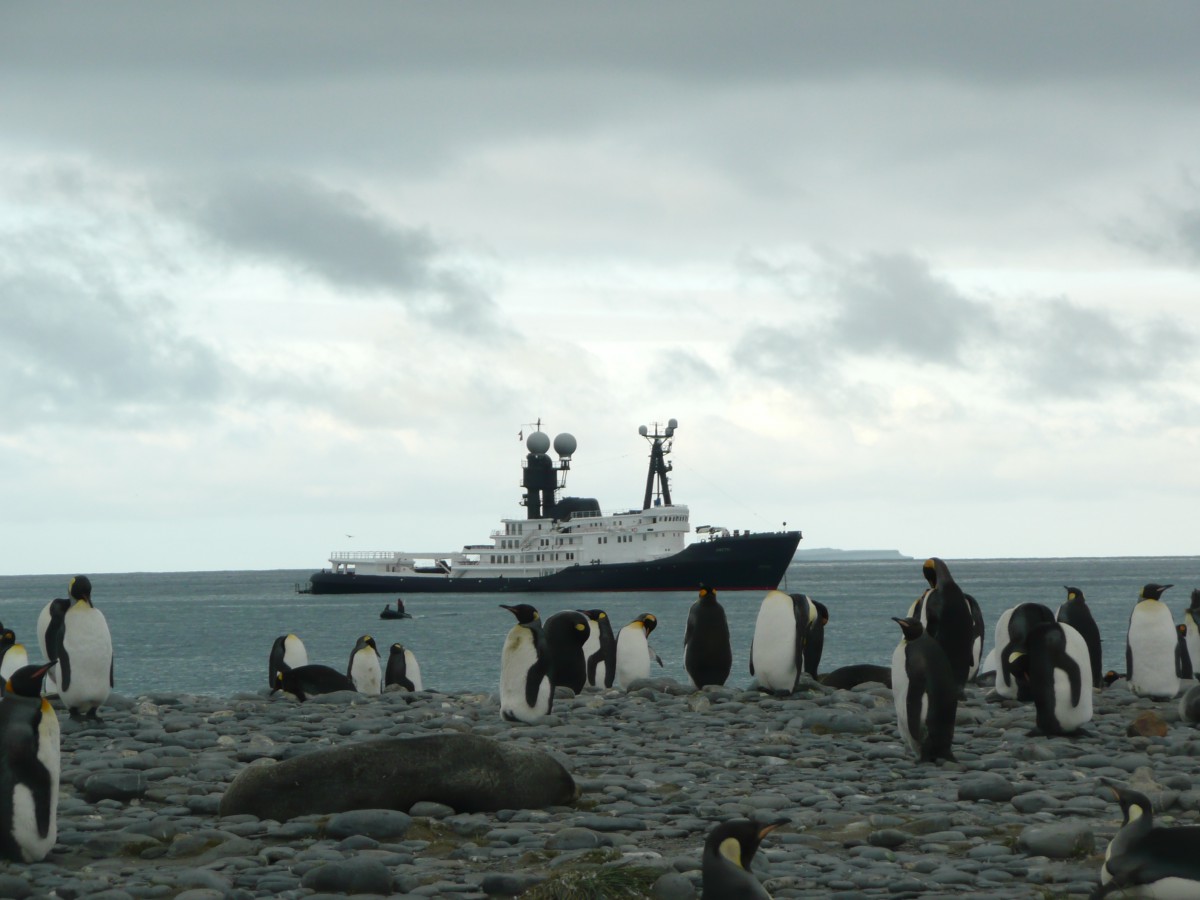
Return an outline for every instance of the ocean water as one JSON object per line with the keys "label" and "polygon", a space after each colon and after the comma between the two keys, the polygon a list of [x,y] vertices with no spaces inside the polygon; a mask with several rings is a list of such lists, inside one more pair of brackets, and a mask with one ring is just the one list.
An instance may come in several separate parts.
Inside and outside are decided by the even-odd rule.
{"label": "ocean water", "polygon": [[[664,662],[663,673],[684,683],[682,640],[693,593],[442,595],[411,595],[404,598],[412,620],[381,620],[377,614],[393,595],[316,596],[297,592],[312,570],[88,574],[92,580],[94,604],[105,613],[114,639],[116,691],[130,696],[158,692],[224,696],[267,688],[267,659],[274,638],[292,632],[304,640],[310,660],[344,670],[357,637],[373,634],[385,659],[390,643],[401,641],[418,656],[426,688],[447,692],[496,691],[503,638],[515,620],[499,603],[532,602],[545,617],[562,609],[605,608],[617,629],[644,611],[656,614],[659,624],[650,641]],[[1105,669],[1125,670],[1124,644],[1129,615],[1142,584],[1153,582],[1176,585],[1164,597],[1179,623],[1193,588],[1200,587],[1200,557],[1087,559],[947,560],[958,583],[979,600],[988,626],[985,654],[991,647],[994,622],[1005,609],[1021,602],[1041,602],[1056,611],[1068,584],[1083,589],[1102,633]],[[891,617],[902,616],[924,588],[920,561],[798,562],[788,569],[783,589],[807,593],[830,608],[821,672],[852,663],[888,664],[900,634]],[[0,619],[28,649],[31,662],[42,659],[36,636],[37,615],[49,600],[66,595],[70,575],[0,576]],[[722,593],[730,624],[735,662],[729,685],[749,685],[748,658],[761,592]]]}

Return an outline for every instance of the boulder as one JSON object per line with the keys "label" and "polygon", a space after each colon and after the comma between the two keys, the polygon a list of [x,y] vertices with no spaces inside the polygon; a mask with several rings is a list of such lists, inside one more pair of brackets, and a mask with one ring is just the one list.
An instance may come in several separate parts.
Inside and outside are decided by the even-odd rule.
{"label": "boulder", "polygon": [[443,804],[461,813],[567,805],[576,800],[580,792],[569,772],[548,753],[509,746],[474,734],[448,733],[415,737],[372,740],[305,754],[284,761],[258,760],[239,773],[220,800],[219,813],[223,816],[246,814],[283,821],[300,816],[363,809],[409,810],[415,803],[426,801]]}

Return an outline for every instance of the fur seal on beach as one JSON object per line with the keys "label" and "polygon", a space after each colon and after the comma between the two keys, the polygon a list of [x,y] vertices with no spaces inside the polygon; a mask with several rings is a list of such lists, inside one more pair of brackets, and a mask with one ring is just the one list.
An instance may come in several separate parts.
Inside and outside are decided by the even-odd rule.
{"label": "fur seal on beach", "polygon": [[649,637],[658,624],[654,614],[644,613],[622,628],[617,636],[615,658],[615,682],[618,687],[626,690],[635,680],[649,678],[651,661],[656,661],[661,668],[663,660],[649,647]]}
{"label": "fur seal on beach", "polygon": [[381,694],[383,681],[382,662],[374,639],[370,634],[359,637],[349,659],[346,673],[352,680],[358,692],[366,694]]}
{"label": "fur seal on beach", "polygon": [[384,686],[398,685],[408,691],[419,691],[423,690],[420,666],[414,654],[400,643],[393,643],[390,648],[389,657],[386,666]]}
{"label": "fur seal on beach", "polygon": [[561,806],[573,803],[580,795],[573,777],[547,752],[522,748],[474,734],[446,733],[432,735],[363,741],[307,753],[276,763],[259,760],[243,769],[226,790],[219,807],[220,816],[251,814],[260,818],[282,821],[305,815],[326,814],[355,809],[394,809],[406,812],[418,801],[442,803],[460,813]]}
{"label": "fur seal on beach", "polygon": [[1090,680],[1093,688],[1101,688],[1103,684],[1102,643],[1099,629],[1087,604],[1082,590],[1077,587],[1065,586],[1067,598],[1059,607],[1056,614],[1056,620],[1061,623],[1070,624],[1083,638],[1089,651],[1090,673]]}
{"label": "fur seal on beach", "polygon": [[544,621],[542,628],[549,657],[549,674],[553,686],[565,686],[576,694],[580,694],[587,683],[587,660],[583,648],[591,633],[587,614],[574,610],[565,610],[553,614]]}
{"label": "fur seal on beach", "polygon": [[1116,892],[1125,892],[1136,896],[1166,898],[1200,898],[1200,826],[1192,825],[1168,827],[1154,825],[1152,806],[1146,795],[1103,777],[1102,782],[1111,790],[1121,807],[1124,821],[1108,845],[1100,872],[1101,886],[1090,896],[1100,899]]}
{"label": "fur seal on beach", "polygon": [[706,837],[702,857],[702,887],[701,900],[770,900],[770,895],[750,871],[751,862],[765,836],[789,820],[783,819],[765,822],[744,818],[737,818],[715,825]]}
{"label": "fur seal on beach", "polygon": [[589,686],[608,688],[613,686],[616,673],[616,639],[607,613],[601,609],[581,610],[589,619],[589,636],[584,646],[584,651],[587,669],[587,682]]}
{"label": "fur seal on beach", "polygon": [[269,658],[269,682],[270,692],[273,693],[279,689],[278,681],[276,677],[277,673],[289,668],[294,668],[308,664],[307,651],[302,641],[295,634],[288,634],[277,637],[273,643]]}
{"label": "fur seal on beach", "polygon": [[329,666],[318,664],[311,664],[280,671],[276,675],[278,688],[284,692],[294,696],[303,703],[308,697],[342,691],[356,692],[355,682],[350,677]]}
{"label": "fur seal on beach", "polygon": [[14,672],[4,685],[4,696],[0,704],[0,856],[14,861],[30,863],[43,859],[57,841],[57,809],[60,775],[60,731],[57,717],[50,703],[41,696],[44,678],[55,663],[51,662],[40,666],[26,666]]}
{"label": "fur seal on beach", "polygon": [[701,585],[698,598],[690,608],[684,635],[684,666],[693,686],[699,689],[709,685],[724,685],[732,669],[732,653],[728,623],[724,609],[718,601],[715,592],[705,585]]}
{"label": "fur seal on beach", "polygon": [[893,654],[892,665],[892,684],[899,731],[904,742],[919,762],[955,759],[951,748],[959,693],[956,679],[945,652],[939,643],[926,633],[920,622],[914,618],[894,618],[901,629],[902,637]]}
{"label": "fur seal on beach", "polygon": [[72,578],[69,587],[69,601],[65,608],[52,600],[51,619],[46,634],[46,659],[57,660],[56,679],[59,696],[73,719],[85,716],[96,720],[98,709],[110,695],[113,684],[113,648],[111,635],[104,614],[93,605],[91,597],[92,587],[90,580],[83,575]]}
{"label": "fur seal on beach", "polygon": [[819,677],[819,682],[824,685],[839,689],[849,689],[864,683],[879,683],[892,688],[892,675],[890,667],[868,664],[855,664],[841,667]]}
{"label": "fur seal on beach", "polygon": [[1044,622],[1033,627],[1026,637],[1022,648],[1013,651],[1009,669],[1018,680],[1026,680],[1036,709],[1036,733],[1062,735],[1074,732],[1093,718],[1093,690],[1088,681],[1091,663],[1086,641],[1070,624],[1055,622]]}
{"label": "fur seal on beach", "polygon": [[510,606],[501,603],[500,607],[509,611],[516,617],[516,623],[507,634],[502,652],[500,680],[500,709],[502,718],[508,721],[534,722],[552,711],[554,689],[549,676],[550,660],[538,610],[529,604]]}
{"label": "fur seal on beach", "polygon": [[1144,586],[1130,615],[1126,644],[1127,674],[1131,689],[1136,695],[1159,699],[1171,699],[1178,694],[1180,686],[1176,668],[1176,650],[1178,639],[1171,611],[1161,599],[1163,593],[1172,586],[1149,583]]}

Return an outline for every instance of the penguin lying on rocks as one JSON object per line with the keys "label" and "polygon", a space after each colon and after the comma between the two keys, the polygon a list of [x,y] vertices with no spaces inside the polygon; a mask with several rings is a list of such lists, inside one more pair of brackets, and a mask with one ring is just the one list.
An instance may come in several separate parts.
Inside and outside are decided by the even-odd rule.
{"label": "penguin lying on rocks", "polygon": [[750,871],[752,859],[765,836],[780,825],[787,823],[788,819],[779,819],[767,822],[743,818],[736,818],[719,824],[711,829],[706,839],[702,856],[702,887],[701,900],[770,900],[770,895]]}
{"label": "penguin lying on rocks", "polygon": [[1100,872],[1101,886],[1092,894],[1092,898],[1102,898],[1119,891],[1132,896],[1171,898],[1200,898],[1200,826],[1154,826],[1150,800],[1144,795],[1107,778],[1101,778],[1102,783],[1109,787],[1120,804],[1123,815],[1123,824],[1110,841]]}

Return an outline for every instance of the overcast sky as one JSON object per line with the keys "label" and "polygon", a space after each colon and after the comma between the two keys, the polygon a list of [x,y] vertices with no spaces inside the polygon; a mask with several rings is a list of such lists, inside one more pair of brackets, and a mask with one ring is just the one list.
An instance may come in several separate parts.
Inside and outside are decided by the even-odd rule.
{"label": "overcast sky", "polygon": [[0,574],[320,567],[331,549],[452,549],[486,540],[502,517],[519,517],[520,433],[540,417],[549,435],[568,430],[579,440],[568,487],[612,512],[641,505],[647,449],[636,427],[677,417],[672,491],[698,524],[804,530],[804,547],[893,548],[918,557],[1193,555],[1200,544],[1200,11],[1194,3],[688,3],[645,4],[183,3],[0,5]]}

